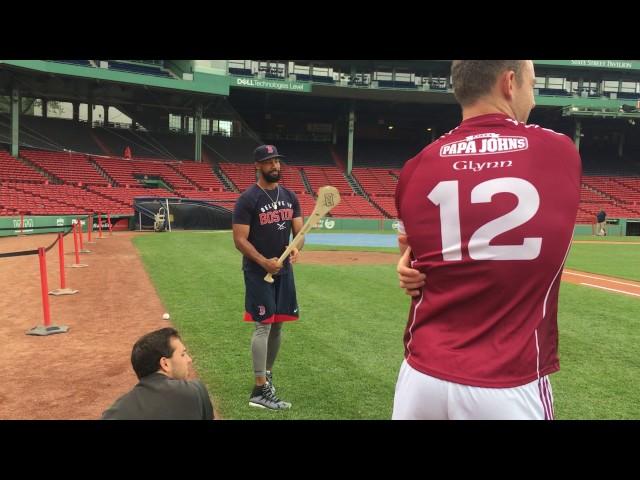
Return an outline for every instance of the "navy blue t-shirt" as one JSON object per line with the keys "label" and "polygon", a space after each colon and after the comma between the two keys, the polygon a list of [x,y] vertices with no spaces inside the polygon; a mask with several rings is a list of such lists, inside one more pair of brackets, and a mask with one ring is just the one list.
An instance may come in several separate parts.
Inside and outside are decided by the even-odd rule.
{"label": "navy blue t-shirt", "polygon": [[[264,191],[255,183],[240,195],[235,205],[232,220],[234,224],[244,224],[250,226],[248,240],[260,254],[267,258],[280,257],[289,243],[292,223],[293,218],[301,217],[301,211],[299,202],[295,194],[279,184],[276,189]],[[256,263],[243,255],[243,270],[253,272],[266,274],[265,270]],[[279,273],[288,273],[291,269],[288,258]]]}

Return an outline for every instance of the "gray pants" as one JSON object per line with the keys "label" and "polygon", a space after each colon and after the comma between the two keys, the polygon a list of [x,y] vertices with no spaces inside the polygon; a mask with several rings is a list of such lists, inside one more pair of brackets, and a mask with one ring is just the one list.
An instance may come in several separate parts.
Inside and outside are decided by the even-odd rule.
{"label": "gray pants", "polygon": [[264,377],[267,370],[271,370],[274,363],[281,344],[281,339],[282,323],[262,324],[255,322],[256,327],[252,336],[251,345],[254,372],[256,377]]}

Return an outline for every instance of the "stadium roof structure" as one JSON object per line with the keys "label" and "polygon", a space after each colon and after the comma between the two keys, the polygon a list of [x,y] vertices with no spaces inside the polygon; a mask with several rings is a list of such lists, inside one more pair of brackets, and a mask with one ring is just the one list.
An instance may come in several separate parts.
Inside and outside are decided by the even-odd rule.
{"label": "stadium roof structure", "polygon": [[[202,135],[196,125],[201,119],[239,119],[247,131],[243,115],[249,115],[258,130],[264,127],[266,115],[285,113],[291,118],[302,120],[305,113],[313,114],[313,121],[327,122],[346,130],[349,116],[361,126],[369,120],[376,126],[388,126],[402,118],[404,124],[417,129],[439,123],[441,128],[456,122],[459,113],[450,82],[450,60],[366,60],[11,60],[0,60],[0,95],[11,96],[14,106],[21,97],[74,103],[74,113],[78,103],[113,106],[149,131],[158,131],[169,126],[169,114],[193,118],[195,137]],[[535,116],[545,121],[564,118],[564,124],[571,126],[582,117],[597,119],[632,119],[640,117],[636,103],[640,94],[635,91],[640,83],[640,60],[534,60],[538,82]],[[18,132],[19,116],[11,115],[11,132]],[[163,75],[145,74],[145,69],[153,69],[156,64]],[[199,159],[200,138],[195,139],[195,158]],[[17,135],[12,134],[12,152],[17,148]],[[130,66],[130,70],[113,68],[118,63]],[[269,70],[275,63],[276,75]],[[235,63],[245,68],[232,68]]]}
{"label": "stadium roof structure", "polygon": [[640,110],[637,108],[625,105],[618,108],[605,108],[580,107],[572,105],[569,105],[562,108],[562,115],[565,116],[602,118],[623,118],[633,119],[640,118]]}
{"label": "stadium roof structure", "polygon": [[206,103],[216,96],[227,95],[229,91],[228,81],[223,77],[202,74],[191,79],[152,77],[154,76],[75,65],[43,60],[0,60],[0,91],[10,96],[12,88],[18,88],[22,96],[51,99],[62,101],[95,103],[99,102],[114,105],[131,105],[151,107],[159,107],[180,112],[193,111],[194,105],[199,102]]}

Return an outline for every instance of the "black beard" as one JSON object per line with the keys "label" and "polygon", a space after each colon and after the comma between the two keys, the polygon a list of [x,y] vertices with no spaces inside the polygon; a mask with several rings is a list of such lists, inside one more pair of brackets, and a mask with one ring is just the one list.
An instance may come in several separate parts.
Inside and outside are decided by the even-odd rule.
{"label": "black beard", "polygon": [[280,173],[281,172],[277,171],[274,173],[267,173],[263,172],[263,176],[265,180],[269,183],[275,183],[279,181],[280,179]]}

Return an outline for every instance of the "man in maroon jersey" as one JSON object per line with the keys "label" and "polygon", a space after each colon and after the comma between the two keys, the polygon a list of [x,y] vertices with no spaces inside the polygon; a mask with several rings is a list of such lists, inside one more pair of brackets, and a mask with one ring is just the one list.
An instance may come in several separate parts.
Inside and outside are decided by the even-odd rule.
{"label": "man in maroon jersey", "polygon": [[553,399],[548,375],[559,370],[557,317],[558,295],[561,274],[570,244],[579,201],[581,169],[580,155],[569,137],[526,122],[534,103],[535,74],[532,61],[516,60],[494,61],[466,60],[452,62],[452,76],[455,95],[462,108],[462,124],[432,143],[404,165],[396,190],[396,204],[401,222],[400,243],[404,253],[398,265],[400,284],[413,297],[404,337],[405,355],[396,385],[393,419],[553,419]]}

